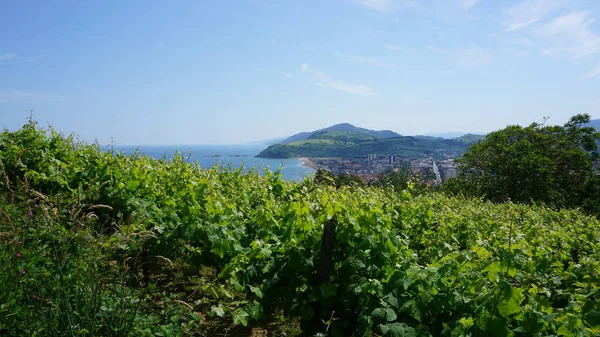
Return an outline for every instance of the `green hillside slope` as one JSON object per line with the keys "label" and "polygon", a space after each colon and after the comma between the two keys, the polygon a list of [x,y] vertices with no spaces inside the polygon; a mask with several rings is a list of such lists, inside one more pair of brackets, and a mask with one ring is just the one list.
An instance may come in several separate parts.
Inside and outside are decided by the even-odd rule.
{"label": "green hillside slope", "polygon": [[373,130],[357,127],[351,124],[347,123],[340,123],[329,127],[314,131],[310,132],[302,132],[291,136],[277,143],[281,144],[285,144],[305,140],[310,138],[316,134],[322,132],[328,131],[335,132],[344,132],[357,134],[361,134],[378,138],[386,138],[399,137],[400,135],[390,130]]}
{"label": "green hillside slope", "polygon": [[[544,206],[497,203],[433,193],[415,196],[410,188],[399,193],[387,188],[356,188],[321,185],[308,179],[298,183],[283,181],[277,172],[243,174],[241,170],[202,169],[178,156],[173,160],[154,160],[148,157],[117,155],[54,133],[39,132],[32,123],[18,132],[0,132],[0,336],[111,336],[360,336],[600,336],[600,221],[577,210],[555,210]],[[328,144],[342,141],[333,139],[311,139],[307,143]],[[404,146],[415,141],[403,136]]]}
{"label": "green hillside slope", "polygon": [[379,154],[392,154],[408,158],[417,158],[425,155],[437,158],[447,158],[459,156],[473,143],[480,139],[480,136],[468,135],[452,140],[430,137],[408,137],[380,138],[358,133],[335,131],[323,131],[313,134],[309,139],[283,144],[275,144],[262,151],[258,156],[264,158],[318,157],[348,157],[365,156],[372,153]]}

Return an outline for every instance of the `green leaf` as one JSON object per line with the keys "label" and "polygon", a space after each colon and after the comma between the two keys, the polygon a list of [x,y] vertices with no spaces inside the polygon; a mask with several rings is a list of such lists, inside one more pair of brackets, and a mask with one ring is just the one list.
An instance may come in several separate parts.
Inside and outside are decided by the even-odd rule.
{"label": "green leaf", "polygon": [[233,320],[235,325],[243,324],[241,325],[246,326],[248,325],[248,321],[249,315],[246,311],[242,309],[237,309],[233,314]]}
{"label": "green leaf", "polygon": [[460,324],[465,327],[468,328],[472,327],[474,325],[474,321],[472,317],[464,317],[459,320],[459,322]]}
{"label": "green leaf", "polygon": [[358,333],[357,337],[365,337],[370,335],[373,324],[373,320],[370,316],[362,315],[364,316],[360,316],[358,324]]}
{"label": "green leaf", "polygon": [[301,307],[300,311],[302,319],[307,321],[311,319],[313,317],[314,313],[314,311],[312,307],[310,306],[304,305],[306,306]]}
{"label": "green leaf", "polygon": [[506,324],[505,320],[500,317],[494,317],[485,321],[485,330],[488,336],[495,337],[508,337],[513,335],[508,328]]}
{"label": "green leaf", "polygon": [[263,294],[260,288],[249,285],[250,291],[256,295],[257,297],[262,299],[263,298]]}
{"label": "green leaf", "polygon": [[352,273],[356,273],[365,268],[365,264],[360,260],[354,257],[349,257],[344,263],[344,268],[347,272]]}
{"label": "green leaf", "polygon": [[568,337],[575,336],[575,334],[569,330],[569,329],[566,324],[560,327],[557,332],[559,336],[563,336]]}
{"label": "green leaf", "polygon": [[335,297],[336,295],[337,285],[333,284],[322,284],[320,288],[321,294],[323,298]]}
{"label": "green leaf", "polygon": [[218,305],[220,306],[212,306],[211,308],[211,312],[212,312],[219,317],[223,317],[225,316],[225,312],[221,304]]}
{"label": "green leaf", "polygon": [[262,307],[259,302],[255,301],[254,301],[252,306],[249,306],[247,309],[248,314],[249,314],[252,319],[257,320],[261,318],[263,314],[263,310]]}
{"label": "green leaf", "polygon": [[390,337],[416,337],[416,332],[414,328],[409,327],[404,323],[394,323],[390,324],[383,324],[379,325],[379,329],[380,329],[383,336]]}
{"label": "green leaf", "polygon": [[386,302],[390,304],[392,307],[397,308],[398,308],[399,305],[397,297],[392,293],[389,293],[385,298]]}
{"label": "green leaf", "polygon": [[372,312],[371,317],[380,322],[383,321],[388,322],[392,322],[396,320],[397,319],[397,315],[395,311],[393,309],[389,308],[377,308]]}
{"label": "green leaf", "polygon": [[488,266],[484,271],[486,271],[488,276],[488,280],[491,282],[496,282],[498,277],[497,274],[501,272],[501,263],[497,261]]}
{"label": "green leaf", "polygon": [[583,308],[582,313],[583,313],[585,322],[590,326],[595,329],[600,329],[600,310],[598,310],[598,305],[592,301],[587,301],[589,302],[586,302]]}
{"label": "green leaf", "polygon": [[413,300],[408,300],[401,306],[400,311],[403,312],[407,313],[412,317],[418,321],[421,322],[421,312],[419,308],[419,305]]}
{"label": "green leaf", "polygon": [[521,289],[514,289],[511,285],[504,281],[501,281],[500,284],[502,291],[501,299],[497,306],[500,314],[504,317],[509,317],[518,313],[521,311],[520,303],[525,299],[522,294],[523,290]]}

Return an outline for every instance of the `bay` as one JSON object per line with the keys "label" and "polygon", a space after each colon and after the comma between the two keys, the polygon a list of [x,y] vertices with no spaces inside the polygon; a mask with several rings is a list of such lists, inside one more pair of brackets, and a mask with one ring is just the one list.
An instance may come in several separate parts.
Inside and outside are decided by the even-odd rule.
{"label": "bay", "polygon": [[295,159],[274,159],[258,158],[254,157],[266,147],[252,144],[254,145],[179,145],[117,146],[113,148],[127,155],[131,155],[136,152],[147,155],[156,159],[172,159],[178,151],[184,155],[184,158],[188,158],[190,163],[197,162],[202,168],[210,168],[216,165],[221,166],[221,165],[230,166],[236,168],[244,167],[246,171],[253,169],[263,174],[263,169],[267,168],[273,171],[278,169],[282,166],[281,174],[284,179],[290,181],[299,181],[307,177],[315,172],[313,169],[303,165],[302,161]]}

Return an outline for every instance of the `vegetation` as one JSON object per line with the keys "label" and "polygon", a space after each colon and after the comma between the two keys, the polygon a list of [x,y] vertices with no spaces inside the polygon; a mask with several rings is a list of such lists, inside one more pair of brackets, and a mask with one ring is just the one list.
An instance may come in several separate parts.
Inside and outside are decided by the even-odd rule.
{"label": "vegetation", "polygon": [[276,143],[285,144],[289,143],[296,142],[308,139],[312,136],[317,133],[324,132],[342,132],[347,133],[358,134],[375,138],[387,138],[400,137],[400,135],[392,131],[388,130],[383,130],[379,131],[366,129],[354,126],[348,123],[341,123],[322,129],[310,132],[303,132],[293,135]]}
{"label": "vegetation", "polygon": [[33,121],[20,130],[0,134],[0,262],[0,336],[170,336],[261,335],[284,336],[597,336],[600,332],[600,222],[575,210],[558,211],[539,205],[500,204],[433,193],[416,196],[410,183],[401,192],[389,187],[331,186],[306,180],[299,183],[284,182],[277,172],[243,174],[240,170],[203,169],[186,163],[180,156],[168,161],[101,151],[97,146],[81,144],[52,131],[39,130]]}
{"label": "vegetation", "polygon": [[379,138],[365,134],[341,131],[321,131],[313,133],[308,139],[288,143],[271,145],[260,153],[257,157],[274,158],[305,157],[353,157],[366,156],[371,153],[380,154],[393,154],[409,159],[415,159],[425,155],[437,158],[447,158],[460,156],[471,144],[480,140],[480,136],[470,137],[465,136],[452,140],[432,137],[409,137]]}
{"label": "vegetation", "polygon": [[483,197],[496,202],[509,201],[527,203],[539,202],[555,207],[581,207],[600,215],[600,177],[594,167],[594,163],[599,157],[597,142],[600,138],[600,134],[592,127],[587,125],[590,121],[590,115],[575,115],[563,126],[550,126],[534,123],[527,127],[513,126],[489,134],[485,140],[470,147],[462,158],[458,159],[460,174],[457,180],[448,185],[460,192]]}
{"label": "vegetation", "polygon": [[474,144],[486,138],[486,136],[485,135],[473,134],[468,134],[455,138],[456,142],[457,141],[469,144]]}

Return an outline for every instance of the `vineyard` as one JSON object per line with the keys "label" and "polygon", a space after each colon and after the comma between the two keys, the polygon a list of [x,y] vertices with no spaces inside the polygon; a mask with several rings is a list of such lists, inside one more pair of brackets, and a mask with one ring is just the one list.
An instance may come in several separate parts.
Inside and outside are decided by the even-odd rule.
{"label": "vineyard", "polygon": [[251,173],[219,167],[205,169],[187,161],[184,153],[173,160],[155,160],[140,155],[126,156],[41,128],[33,121],[17,131],[0,133],[0,336],[596,336],[600,335],[600,221],[575,210],[555,210],[539,205],[498,204],[435,193],[417,194],[410,188],[400,193],[391,188],[336,187],[307,180],[299,183],[285,182],[277,172]]}

